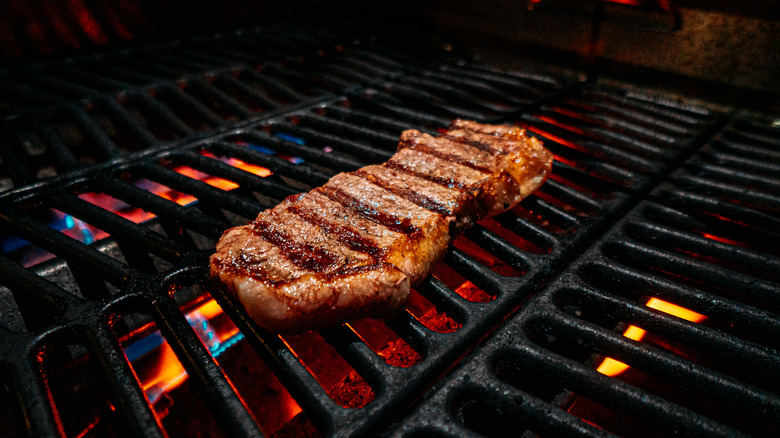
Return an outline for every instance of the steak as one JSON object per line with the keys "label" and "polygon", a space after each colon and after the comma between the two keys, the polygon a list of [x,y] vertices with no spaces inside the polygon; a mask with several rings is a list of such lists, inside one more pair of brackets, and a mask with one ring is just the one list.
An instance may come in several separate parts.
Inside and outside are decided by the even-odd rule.
{"label": "steak", "polygon": [[226,230],[209,262],[212,281],[238,299],[258,325],[271,332],[286,333],[321,328],[363,317],[391,317],[402,309],[412,286],[422,281],[446,252],[450,239],[477,221],[510,209],[543,183],[551,169],[552,156],[537,139],[526,137],[524,131],[515,127],[456,120],[444,136],[436,137],[413,130],[402,132],[397,153],[386,163],[336,175],[323,186],[306,193],[289,197],[274,208],[261,212],[252,223]]}

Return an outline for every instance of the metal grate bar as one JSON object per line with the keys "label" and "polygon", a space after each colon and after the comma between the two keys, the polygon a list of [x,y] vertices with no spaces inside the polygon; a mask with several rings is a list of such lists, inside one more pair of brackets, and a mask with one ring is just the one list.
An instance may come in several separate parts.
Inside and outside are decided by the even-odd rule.
{"label": "metal grate bar", "polygon": [[207,216],[195,209],[183,207],[172,201],[163,198],[115,178],[110,177],[101,179],[98,185],[101,190],[117,198],[125,201],[129,204],[153,213],[163,219],[184,225],[188,228],[208,236],[217,237],[223,232],[226,223]]}
{"label": "metal grate bar", "polygon": [[138,245],[143,245],[144,249],[172,262],[180,260],[187,248],[163,236],[133,222],[123,218],[72,195],[64,194],[59,194],[52,197],[51,204],[64,212],[69,213],[105,231],[113,236],[117,236],[121,240],[130,239]]}
{"label": "metal grate bar", "polygon": [[399,83],[388,83],[383,87],[387,93],[394,97],[397,96],[407,101],[411,101],[413,106],[428,109],[443,111],[446,117],[450,119],[457,117],[465,118],[475,120],[489,120],[491,116],[484,112],[466,108],[456,107],[453,105],[443,103],[441,97],[435,94],[414,87]]}
{"label": "metal grate bar", "polygon": [[369,89],[366,93],[357,95],[353,97],[355,104],[362,106],[366,106],[374,110],[378,109],[384,112],[389,112],[395,118],[419,125],[422,127],[441,127],[448,126],[452,118],[440,116],[426,112],[416,110],[400,103],[389,94],[373,89]]}
{"label": "metal grate bar", "polygon": [[535,195],[531,195],[522,201],[521,206],[525,207],[534,212],[544,217],[562,224],[567,230],[572,230],[578,227],[580,223],[580,219],[573,215],[563,210],[552,205],[551,204]]}
{"label": "metal grate bar", "polygon": [[[655,294],[662,299],[666,299],[715,318],[730,321],[741,326],[750,327],[757,333],[770,333],[780,330],[780,321],[768,311],[730,299],[700,291],[692,287],[679,284],[663,278],[648,276],[646,272],[628,267],[604,262],[596,262],[584,266],[581,273],[585,282],[601,288],[612,290],[630,290]],[[599,293],[588,289],[588,293]]]}
{"label": "metal grate bar", "polygon": [[[248,140],[251,140],[262,146],[287,155],[298,156],[319,165],[324,166],[340,171],[362,167],[364,163],[350,156],[344,155],[337,152],[330,153],[320,149],[265,133],[258,130],[256,130],[242,136]],[[288,124],[275,124],[270,126],[276,134],[287,134],[287,130]]]}
{"label": "metal grate bar", "polygon": [[379,133],[372,129],[367,128],[363,126],[329,117],[308,112],[301,115],[300,123],[329,131],[334,130],[342,134],[355,138],[365,139],[374,145],[381,148],[385,145],[392,145],[393,150],[398,143],[398,136],[389,134]]}
{"label": "metal grate bar", "polygon": [[648,245],[633,242],[608,245],[605,249],[610,254],[621,254],[618,260],[641,266],[651,266],[654,270],[678,273],[684,277],[691,276],[701,278],[707,278],[709,282],[715,283],[721,288],[737,291],[742,290],[742,285],[751,284],[751,294],[754,298],[756,306],[780,306],[780,298],[777,294],[776,288],[771,282],[763,281],[747,275],[732,271],[727,271],[704,262],[693,260],[686,257],[652,247]]}
{"label": "metal grate bar", "polygon": [[658,246],[679,252],[703,252],[708,257],[728,260],[733,270],[748,271],[754,275],[776,281],[780,280],[780,260],[756,251],[737,247],[724,243],[711,240],[694,233],[680,231],[660,225],[647,223],[626,225],[625,232],[632,237],[642,241],[648,241],[653,240],[661,242]]}
{"label": "metal grate bar", "polygon": [[137,93],[129,93],[127,97],[130,102],[138,104],[142,109],[148,111],[151,116],[164,122],[166,126],[170,128],[179,135],[185,137],[194,131],[173,112],[168,108],[157,100],[153,99],[146,93],[142,92]]}
{"label": "metal grate bar", "polygon": [[214,297],[223,309],[263,359],[285,385],[297,401],[311,416],[313,421],[327,434],[335,428],[334,422],[338,420],[341,415],[341,408],[332,400],[312,374],[309,373],[299,360],[278,335],[271,334],[258,327],[236,304],[221,293],[215,293]]}
{"label": "metal grate bar", "polygon": [[320,331],[321,336],[332,346],[336,349],[339,353],[360,376],[364,378],[375,391],[382,394],[387,385],[386,381],[387,377],[386,373],[389,366],[375,353],[369,348],[352,329],[343,326],[339,326]]}
{"label": "metal grate bar", "polygon": [[67,308],[79,302],[79,299],[66,291],[55,284],[28,270],[23,268],[5,256],[0,256],[0,279],[3,285],[13,290],[25,291],[28,297],[36,297],[36,303],[45,308],[44,312],[48,311],[55,315],[60,315],[64,314]]}
{"label": "metal grate bar", "polygon": [[330,179],[330,175],[324,173],[319,170],[306,166],[298,166],[288,161],[266,153],[259,152],[248,147],[226,142],[220,142],[210,145],[210,149],[216,153],[234,157],[269,169],[274,173],[289,177],[307,184],[311,185],[312,187],[322,185]]}
{"label": "metal grate bar", "polygon": [[48,149],[50,150],[58,164],[64,169],[70,169],[78,167],[78,160],[64,143],[62,139],[49,124],[42,120],[37,120],[35,123],[35,130],[45,142]]}
{"label": "metal grate bar", "polygon": [[165,84],[159,88],[159,92],[162,96],[166,96],[176,103],[180,105],[188,111],[192,111],[199,119],[206,123],[211,127],[218,127],[225,123],[220,117],[205,105],[200,102],[196,99],[184,92],[180,88]]}
{"label": "metal grate bar", "polygon": [[[405,82],[416,88],[428,89],[437,96],[444,96],[451,101],[453,100],[460,103],[474,105],[494,113],[499,114],[514,112],[514,108],[492,103],[481,98],[485,95],[479,92],[479,97],[465,91],[460,87],[449,84],[445,84],[440,81],[441,77],[446,79],[446,76],[430,79],[422,77],[416,77],[411,75],[404,78]],[[489,93],[494,95],[489,97],[494,97],[496,93]]]}
{"label": "metal grate bar", "polygon": [[[263,86],[279,94],[294,103],[306,101],[306,96],[280,81],[268,77],[253,70],[249,69],[250,70],[242,70],[240,75],[246,76],[250,79],[259,83]],[[264,64],[262,71],[281,72],[282,70],[271,64]]]}
{"label": "metal grate bar", "polygon": [[[10,389],[15,395],[24,419],[24,427],[30,436],[63,436],[64,432],[49,402],[49,395],[36,368],[28,363],[22,363],[12,368],[4,367],[12,377],[9,383]],[[32,362],[32,359],[23,354],[19,359],[23,361]]]}
{"label": "metal grate bar", "polygon": [[368,126],[374,129],[379,129],[391,135],[409,129],[409,122],[401,121],[394,117],[386,117],[352,108],[349,109],[335,105],[331,105],[326,108],[328,115],[338,115],[344,120],[354,120],[362,126]]}
{"label": "metal grate bar", "polygon": [[127,109],[114,99],[108,99],[96,102],[96,106],[104,109],[110,114],[120,121],[131,131],[132,135],[139,139],[142,145],[147,148],[160,143],[157,139],[144,125],[139,119],[131,114]]}
{"label": "metal grate bar", "polygon": [[461,296],[451,291],[446,285],[436,278],[431,278],[414,288],[432,302],[438,308],[457,321],[463,323],[470,313],[471,303]]}
{"label": "metal grate bar", "polygon": [[112,141],[108,136],[87,114],[83,109],[76,107],[69,110],[69,114],[80,129],[100,150],[107,159],[118,157],[122,154],[118,147]]}
{"label": "metal grate bar", "polygon": [[639,390],[634,387],[619,381],[615,381],[594,371],[589,367],[538,348],[522,345],[517,353],[513,351],[509,354],[518,354],[516,360],[528,363],[536,370],[559,381],[569,389],[579,394],[583,394],[617,410],[628,412],[644,418],[649,422],[663,422],[662,426],[687,433],[705,433],[710,436],[744,436],[739,432],[647,392]]}
{"label": "metal grate bar", "polygon": [[[577,289],[576,292],[563,292],[567,295],[578,295],[578,301],[587,300],[593,300],[591,304],[605,310],[611,315],[622,321],[635,322],[640,322],[645,329],[704,349],[710,350],[720,356],[729,357],[733,360],[751,364],[760,369],[773,369],[780,368],[780,358],[770,349],[745,341],[737,339],[730,335],[714,331],[680,319],[670,318],[665,313],[654,311],[596,289]],[[762,312],[767,322],[763,324],[769,331],[776,331],[779,321],[767,312]],[[712,317],[724,317],[715,311],[710,314],[706,309],[706,314]],[[729,302],[724,304],[736,309],[740,307],[737,303]],[[697,310],[699,306],[691,306],[687,303],[674,300]],[[661,288],[652,291],[665,296]],[[745,320],[734,320],[735,323],[745,323]]]}
{"label": "metal grate bar", "polygon": [[693,363],[680,359],[675,355],[643,344],[613,333],[603,331],[599,326],[569,316],[563,313],[554,313],[546,322],[559,327],[552,331],[573,339],[579,339],[584,345],[625,362],[639,365],[643,371],[651,373],[657,376],[681,383],[700,393],[723,398],[727,403],[758,410],[770,416],[776,416],[780,410],[780,399],[773,396],[771,392],[743,383]]}
{"label": "metal grate bar", "polygon": [[166,168],[158,165],[147,163],[139,165],[138,170],[146,177],[166,185],[174,189],[197,197],[199,201],[219,205],[224,208],[239,214],[247,218],[253,218],[260,211],[264,209],[262,205],[258,203],[221,190],[215,191],[213,187],[205,183],[188,177]]}
{"label": "metal grate bar", "polygon": [[26,73],[23,78],[18,78],[24,81],[32,83],[40,87],[50,91],[61,97],[70,98],[81,98],[93,94],[95,90],[60,78],[54,77],[39,70],[33,70]]}
{"label": "metal grate bar", "polygon": [[123,352],[110,328],[105,327],[101,321],[93,325],[89,338],[90,342],[90,354],[98,361],[108,384],[112,402],[116,409],[123,432],[136,437],[162,437],[166,436],[162,425],[152,409],[132,370],[129,365]]}
{"label": "metal grate bar", "polygon": [[[11,146],[5,136],[0,136],[0,159],[4,168],[8,172],[14,187],[24,186],[33,180],[33,179],[28,170],[22,163],[18,155]],[[3,191],[13,188],[11,187],[3,187]]]}
{"label": "metal grate bar", "polygon": [[143,73],[126,68],[114,60],[116,56],[107,55],[82,61],[80,67],[84,70],[99,73],[99,77],[104,77],[113,78],[114,81],[137,85],[144,84],[151,84],[158,79],[153,75]]}
{"label": "metal grate bar", "polygon": [[361,157],[367,157],[372,161],[388,160],[394,153],[355,141],[351,140],[349,136],[341,136],[304,126],[291,124],[278,125],[283,127],[284,132],[303,139],[308,143],[313,143],[330,145],[333,149]]}
{"label": "metal grate bar", "polygon": [[92,268],[103,278],[115,285],[122,285],[137,273],[134,269],[65,235],[46,226],[18,211],[7,210],[0,216],[0,220],[12,229],[18,235],[50,252],[63,258],[67,261]]}
{"label": "metal grate bar", "polygon": [[240,94],[251,97],[251,99],[261,105],[263,109],[270,111],[279,107],[279,103],[274,100],[265,93],[248,86],[248,85],[229,74],[221,74],[216,79],[217,83],[223,84],[230,88],[235,89],[239,95]]}
{"label": "metal grate bar", "polygon": [[189,81],[189,85],[203,93],[206,96],[214,101],[220,106],[226,108],[239,117],[245,119],[251,117],[254,113],[247,107],[212,85],[202,78],[194,78]]}
{"label": "metal grate bar", "polygon": [[215,159],[208,158],[193,152],[180,152],[167,157],[177,164],[185,164],[215,176],[222,177],[234,181],[242,186],[247,188],[277,199],[282,199],[300,192],[298,190],[269,178],[259,176]]}
{"label": "metal grate bar", "polygon": [[180,312],[176,303],[166,295],[162,294],[156,298],[155,307],[157,324],[163,334],[192,379],[206,399],[211,409],[215,414],[224,430],[231,436],[244,436],[248,437],[263,436],[248,409],[215,361],[192,330],[188,322]]}
{"label": "metal grate bar", "polygon": [[52,73],[64,76],[70,81],[75,81],[81,83],[88,83],[92,87],[100,88],[100,89],[108,91],[118,90],[128,87],[127,83],[106,77],[100,74],[93,73],[95,70],[91,68],[84,68],[80,66],[72,65],[60,66]]}

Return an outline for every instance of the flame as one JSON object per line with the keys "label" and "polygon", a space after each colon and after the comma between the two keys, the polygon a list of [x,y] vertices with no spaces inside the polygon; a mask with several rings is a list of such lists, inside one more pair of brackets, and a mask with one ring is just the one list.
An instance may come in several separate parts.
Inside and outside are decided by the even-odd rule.
{"label": "flame", "polygon": [[[135,223],[142,223],[155,218],[155,214],[130,205],[109,195],[102,193],[88,192],[78,196],[84,200],[116,214]],[[134,182],[136,186],[181,205],[185,206],[197,201],[196,197],[176,191],[166,186],[146,179]],[[240,186],[236,183],[220,177],[212,176],[187,166],[176,166],[173,170],[190,178],[197,179],[222,190],[229,191]],[[235,158],[227,157],[218,157],[204,150],[201,155],[222,161],[232,166],[262,177],[270,176],[272,172],[267,168],[251,164]],[[97,236],[94,240],[98,240]]]}
{"label": "flame", "polygon": [[271,175],[272,173],[270,169],[245,162],[239,159],[231,157],[218,157],[212,153],[205,151],[201,151],[200,154],[209,158],[216,159],[220,160],[234,167],[239,168],[243,170],[261,177],[266,177]]}
{"label": "flame", "polygon": [[[150,401],[154,403],[163,395],[175,389],[185,382],[187,378],[187,373],[168,343],[162,337],[158,330],[125,347],[125,353],[130,361],[135,365],[142,361],[149,360],[154,366],[135,366],[142,388]],[[222,318],[224,312],[214,299],[209,299],[186,315],[187,320],[193,328],[200,339],[215,358],[228,348],[243,338],[237,327],[226,316]]]}
{"label": "flame", "polygon": [[[651,298],[646,304],[646,306],[663,312],[695,323],[699,323],[705,320],[706,316],[672,303],[655,298]],[[597,369],[597,371],[608,376],[613,377],[623,372],[630,366],[613,358],[607,357],[600,365]],[[646,331],[636,326],[630,325],[624,333],[624,336],[635,341],[639,341],[644,338]]]}
{"label": "flame", "polygon": [[181,385],[187,378],[187,374],[184,368],[178,360],[175,354],[169,345],[165,343],[160,348],[158,359],[158,366],[147,375],[143,376],[139,376],[142,380],[141,385],[149,400],[153,403],[157,401],[162,395],[173,390]]}
{"label": "flame", "polygon": [[231,190],[239,186],[239,185],[231,181],[218,177],[210,176],[207,174],[187,166],[179,166],[172,169],[176,172],[186,176],[206,183],[212,186],[226,191]]}

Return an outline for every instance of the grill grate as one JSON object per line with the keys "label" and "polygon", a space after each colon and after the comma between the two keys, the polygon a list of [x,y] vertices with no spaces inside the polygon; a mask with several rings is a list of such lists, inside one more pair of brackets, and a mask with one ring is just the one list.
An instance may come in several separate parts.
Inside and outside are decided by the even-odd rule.
{"label": "grill grate", "polygon": [[[453,375],[438,386],[425,403],[400,424],[394,435],[415,436],[426,432],[449,436],[470,430],[495,436],[529,433],[593,436],[611,432],[623,435],[679,433],[714,436],[756,435],[769,436],[778,432],[779,387],[774,377],[780,368],[778,349],[778,251],[772,243],[778,236],[777,215],[779,204],[773,195],[778,172],[761,172],[776,165],[777,129],[739,114],[723,132],[683,165],[562,274]],[[644,305],[651,298],[659,298],[702,314],[699,324]],[[594,369],[607,355],[631,366],[611,378]],[[645,342],[629,338],[628,324],[648,331]],[[606,416],[581,409],[583,404],[610,412]]]}
{"label": "grill grate", "polygon": [[[152,321],[189,375],[189,382],[217,423],[228,435],[257,435],[264,424],[184,316],[194,298],[211,294],[251,346],[323,435],[360,435],[386,425],[580,253],[706,140],[721,123],[720,114],[702,107],[660,99],[635,91],[523,72],[505,72],[475,63],[428,64],[411,60],[374,45],[347,46],[339,37],[308,34],[273,28],[231,33],[211,38],[74,61],[75,67],[101,73],[106,80],[72,92],[59,81],[50,82],[62,96],[43,120],[37,102],[23,102],[7,116],[1,170],[11,181],[0,205],[4,244],[19,247],[0,257],[0,294],[4,331],[0,360],[6,370],[4,382],[32,436],[54,435],[67,428],[59,412],[67,407],[50,403],[50,381],[41,369],[58,345],[79,345],[66,361],[89,355],[107,389],[110,428],[141,436],[162,435],[167,427],[139,385],[123,340],[138,327]],[[262,332],[231,300],[205,285],[208,255],[224,228],[243,223],[287,196],[323,184],[332,174],[389,158],[401,130],[414,127],[434,134],[456,117],[521,124],[543,139],[557,157],[553,179],[515,210],[479,224],[457,240],[441,268],[415,292],[451,321],[447,327],[435,326],[414,308],[385,327],[418,354],[420,360],[411,367],[392,366],[374,350],[360,325],[335,327],[317,334],[373,391],[373,401],[362,407],[344,409],[299,355],[293,340]],[[774,139],[769,128],[740,129],[753,119],[739,119],[669,181],[682,191],[704,190],[699,199],[681,193],[680,203],[710,209],[706,189],[728,174],[729,160],[773,156],[760,142]],[[729,239],[740,234],[740,221],[773,216],[772,182],[754,181],[761,195],[747,195],[748,207],[718,200],[737,222],[722,224]],[[554,405],[525,396],[522,402],[562,420],[544,427],[594,432]],[[49,160],[56,176],[43,175],[24,154],[37,150]],[[589,376],[589,363],[578,368],[550,353],[536,357]],[[632,344],[602,328],[596,346]],[[528,314],[557,315],[540,303],[520,312],[519,322]],[[767,247],[762,237],[774,229],[771,221],[747,243]],[[694,177],[695,186],[686,187],[686,172],[712,172],[714,179]],[[610,233],[652,233],[642,222]],[[758,285],[769,301],[776,295],[771,278]],[[257,101],[257,107],[230,96],[233,89]],[[613,317],[630,324],[634,315],[618,309]],[[695,285],[686,284],[669,290],[695,291]],[[621,387],[628,400],[638,394]],[[775,363],[759,353],[758,363]],[[622,309],[627,301],[618,299],[613,307]],[[672,321],[670,331],[687,325]],[[734,147],[750,151],[735,157]],[[685,409],[672,414],[689,419]],[[740,253],[739,264],[753,256]],[[544,302],[547,292],[532,302]]]}

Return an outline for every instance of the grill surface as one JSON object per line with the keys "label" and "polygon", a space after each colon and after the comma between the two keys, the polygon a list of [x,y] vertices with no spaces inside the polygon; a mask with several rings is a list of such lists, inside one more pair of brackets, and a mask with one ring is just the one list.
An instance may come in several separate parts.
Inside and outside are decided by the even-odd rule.
{"label": "grill surface", "polygon": [[[762,425],[777,414],[777,386],[745,370],[756,367],[770,375],[777,371],[778,287],[778,130],[755,115],[737,114],[723,130],[726,114],[683,101],[657,97],[621,86],[579,82],[574,76],[500,70],[474,62],[423,62],[367,41],[357,42],[335,35],[274,26],[75,60],[64,65],[40,65],[1,72],[6,103],[2,153],[0,214],[6,255],[0,257],[0,307],[4,329],[0,359],[13,422],[33,436],[76,434],[53,402],[46,365],[63,344],[70,347],[63,364],[87,356],[96,364],[94,378],[106,384],[112,430],[136,436],[157,436],[165,433],[120,344],[123,335],[152,320],[189,374],[189,381],[226,434],[252,436],[261,432],[255,415],[180,310],[199,295],[211,294],[323,435],[362,435],[385,427],[403,415],[394,434],[501,433],[471,422],[477,412],[493,412],[500,420],[518,415],[527,420],[511,432],[605,434],[566,411],[576,393],[650,423],[658,421],[673,431],[728,434],[737,430],[759,434],[766,430],[739,420],[721,425],[704,412],[593,371],[601,356],[615,357],[643,371],[713,397],[719,405],[739,404]],[[284,338],[261,331],[230,299],[206,286],[207,258],[222,230],[249,220],[284,197],[323,184],[331,175],[390,158],[403,128],[435,133],[456,117],[520,124],[557,155],[552,180],[515,210],[479,224],[457,240],[441,268],[416,291],[455,322],[453,331],[434,330],[412,311],[385,324],[420,356],[420,362],[410,367],[391,366],[363,340],[360,329],[345,325],[318,333],[373,389],[374,399],[364,407],[345,409],[329,394]],[[700,360],[620,337],[625,324],[636,325],[710,356]],[[705,324],[691,324],[643,307],[648,296],[657,296],[707,315]],[[505,368],[549,380],[541,389],[503,381]],[[62,213],[95,235],[77,240],[61,231]],[[144,220],[111,212],[95,204],[96,198],[147,213]],[[29,266],[23,256],[26,241],[57,257]],[[236,167],[235,160],[271,171],[262,175]],[[448,379],[435,383],[465,355],[469,357]],[[719,368],[712,356],[735,360],[734,367]],[[464,285],[487,299],[462,297]],[[408,408],[436,383],[417,409]],[[234,183],[229,191],[215,187],[220,180]]]}
{"label": "grill surface", "polygon": [[[776,374],[780,368],[778,349],[778,253],[777,248],[779,203],[776,197],[777,167],[777,154],[777,134],[766,125],[737,116],[730,126],[675,172],[532,301],[436,390],[396,431],[394,436],[458,435],[470,429],[490,435],[515,436],[523,434],[600,436],[609,432],[572,415],[572,396],[588,398],[633,421],[631,426],[611,431],[631,436],[673,434],[720,436],[756,435],[769,437],[777,433],[780,404]],[[651,377],[643,379],[609,378],[593,370],[604,355],[617,358]],[[649,297],[657,297],[689,308],[708,317],[699,325],[643,306]],[[618,333],[628,324],[640,326],[658,338],[650,345],[627,339]]]}

